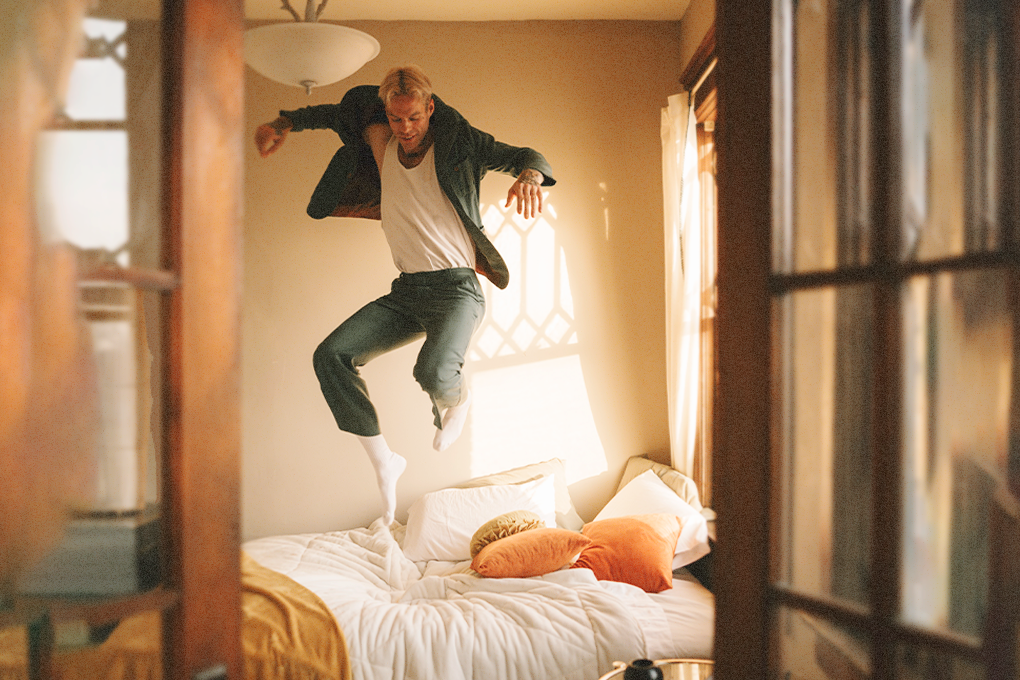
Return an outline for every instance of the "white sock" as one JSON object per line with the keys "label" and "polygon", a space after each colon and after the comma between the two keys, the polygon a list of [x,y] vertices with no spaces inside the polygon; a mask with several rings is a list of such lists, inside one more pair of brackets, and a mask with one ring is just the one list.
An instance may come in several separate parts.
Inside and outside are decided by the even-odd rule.
{"label": "white sock", "polygon": [[468,412],[472,399],[472,395],[469,390],[461,404],[447,408],[442,418],[443,428],[437,430],[434,438],[433,447],[436,451],[444,451],[458,439],[466,422]]}
{"label": "white sock", "polygon": [[383,521],[388,525],[393,523],[396,505],[396,488],[397,482],[404,471],[407,463],[405,459],[391,450],[381,434],[369,437],[357,436],[365,449],[375,470],[378,485],[383,502]]}

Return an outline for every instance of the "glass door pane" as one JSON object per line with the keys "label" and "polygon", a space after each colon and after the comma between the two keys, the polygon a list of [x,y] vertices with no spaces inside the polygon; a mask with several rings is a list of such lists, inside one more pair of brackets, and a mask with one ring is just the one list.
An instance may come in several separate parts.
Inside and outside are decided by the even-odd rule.
{"label": "glass door pane", "polygon": [[998,0],[955,0],[948,2],[904,1],[903,83],[904,257],[911,259],[932,259],[1000,249],[1004,243],[999,184],[1003,125],[1007,125],[1000,103],[1004,33],[1006,25],[1006,2]]}
{"label": "glass door pane", "polygon": [[158,16],[128,19],[114,16],[87,16],[82,27],[82,51],[72,70],[61,112],[55,117],[38,148],[37,213],[42,230],[52,238],[66,242],[82,252],[85,265],[98,263],[157,268],[162,265],[162,170],[160,45]]}
{"label": "glass door pane", "polygon": [[843,599],[863,606],[868,604],[870,501],[870,424],[872,332],[871,287],[866,285],[799,291],[777,301],[774,315],[779,344],[774,355],[779,358],[777,382],[784,400],[775,438],[782,459],[780,524],[776,533],[784,543],[775,580],[807,594]]}
{"label": "glass door pane", "polygon": [[783,607],[778,610],[774,630],[777,659],[777,671],[772,677],[788,680],[843,679],[868,678],[871,668],[871,660],[866,637],[862,632],[797,610]]}
{"label": "glass door pane", "polygon": [[913,624],[981,637],[985,622],[988,582],[988,520],[990,503],[1006,468],[1014,365],[1014,316],[1007,294],[1010,289],[1005,271],[991,270],[915,277],[908,282],[904,294],[904,429],[904,457],[903,618]]}
{"label": "glass door pane", "polygon": [[818,0],[814,2],[779,3],[784,6],[780,20],[782,35],[788,39],[782,59],[789,64],[791,79],[780,87],[782,115],[788,121],[777,134],[783,141],[777,156],[785,162],[784,174],[789,180],[777,211],[777,248],[774,254],[775,268],[782,273],[824,270],[866,265],[871,261],[872,228],[870,224],[871,160],[869,146],[870,124],[869,37],[870,20],[867,2]]}
{"label": "glass door pane", "polygon": [[72,69],[63,106],[37,144],[36,218],[46,238],[64,243],[77,253],[80,277],[80,312],[91,331],[100,384],[101,429],[96,501],[85,511],[117,514],[137,512],[158,503],[158,468],[162,434],[151,425],[160,420],[157,412],[163,377],[159,366],[163,293],[172,287],[173,275],[164,271],[161,100],[162,82],[158,7],[152,7],[152,17],[136,12],[129,18],[94,8],[82,25],[81,51]]}
{"label": "glass door pane", "polygon": [[897,647],[896,670],[897,678],[904,680],[984,680],[987,676],[981,663],[926,646],[903,643]]}

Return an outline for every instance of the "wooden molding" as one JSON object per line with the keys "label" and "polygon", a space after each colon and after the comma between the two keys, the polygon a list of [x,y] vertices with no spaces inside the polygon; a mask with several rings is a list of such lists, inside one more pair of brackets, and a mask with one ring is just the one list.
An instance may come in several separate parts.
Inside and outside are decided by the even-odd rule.
{"label": "wooden molding", "polygon": [[716,30],[714,22],[708,30],[698,48],[688,63],[679,80],[682,87],[686,90],[692,89],[711,60],[715,56],[716,42]]}

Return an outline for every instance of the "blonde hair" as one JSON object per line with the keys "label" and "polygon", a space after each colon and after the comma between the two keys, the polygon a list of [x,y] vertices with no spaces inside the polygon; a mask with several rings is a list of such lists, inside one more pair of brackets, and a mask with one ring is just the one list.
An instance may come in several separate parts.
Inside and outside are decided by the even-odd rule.
{"label": "blonde hair", "polygon": [[388,105],[395,96],[408,95],[419,97],[426,105],[432,96],[432,85],[429,79],[421,69],[413,64],[405,66],[392,68],[385,76],[379,89],[379,97],[385,105]]}

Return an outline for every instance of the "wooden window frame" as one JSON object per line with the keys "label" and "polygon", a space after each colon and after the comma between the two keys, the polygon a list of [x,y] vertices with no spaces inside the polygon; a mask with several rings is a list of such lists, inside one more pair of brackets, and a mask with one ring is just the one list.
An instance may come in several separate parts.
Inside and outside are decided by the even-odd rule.
{"label": "wooden window frame", "polygon": [[[717,223],[714,138],[718,117],[716,78],[716,45],[714,23],[709,29],[680,77],[681,88],[687,92],[694,92],[693,111],[697,125],[699,164],[699,177],[710,175],[713,180],[713,187],[702,186],[702,221],[710,220],[717,240]],[[702,304],[713,306],[709,314],[703,309],[701,313],[698,418],[694,467],[690,474],[697,485],[702,503],[709,508],[713,503],[712,476],[712,455],[717,426],[714,415],[715,397],[718,381],[718,357],[716,340],[715,295],[712,300],[702,300]],[[718,259],[716,243],[709,248],[702,248],[702,272],[716,271]],[[711,202],[707,201],[707,195],[711,196]]]}

